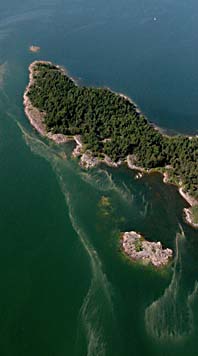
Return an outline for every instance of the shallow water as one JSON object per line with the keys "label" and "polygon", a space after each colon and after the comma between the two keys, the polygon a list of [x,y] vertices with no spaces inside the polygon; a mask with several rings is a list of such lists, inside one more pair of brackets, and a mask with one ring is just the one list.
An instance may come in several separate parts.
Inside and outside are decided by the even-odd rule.
{"label": "shallow water", "polygon": [[[196,89],[197,76],[195,67],[197,62],[196,32],[198,26],[196,1],[170,1],[109,1],[27,1],[10,0],[0,6],[0,142],[1,164],[0,187],[0,236],[1,252],[0,265],[1,285],[0,308],[0,353],[4,356],[22,355],[126,356],[197,355],[198,309],[198,266],[198,233],[185,224],[182,217],[182,209],[186,204],[179,195],[175,187],[162,184],[161,176],[156,174],[137,180],[134,173],[124,167],[113,169],[102,166],[88,172],[81,170],[75,160],[61,160],[60,151],[71,152],[71,144],[57,147],[52,143],[41,139],[30,126],[23,113],[22,94],[28,80],[28,64],[35,59],[46,59],[65,66],[80,83],[98,86],[107,86],[132,97],[150,119],[161,126],[171,130],[183,132],[198,132],[197,118]],[[167,271],[157,273],[151,268],[145,268],[131,263],[120,253],[119,232],[131,229],[139,231],[153,241],[161,240],[164,245],[174,249],[175,259]],[[28,51],[28,47],[33,44],[40,45],[41,53],[33,54]],[[109,199],[110,205],[107,209],[100,203],[103,196]]]}

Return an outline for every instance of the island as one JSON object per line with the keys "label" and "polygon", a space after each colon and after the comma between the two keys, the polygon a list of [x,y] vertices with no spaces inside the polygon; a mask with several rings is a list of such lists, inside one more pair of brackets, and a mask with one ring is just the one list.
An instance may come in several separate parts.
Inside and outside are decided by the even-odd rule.
{"label": "island", "polygon": [[121,235],[121,242],[122,248],[124,252],[131,260],[140,262],[147,265],[150,264],[157,268],[159,268],[167,266],[171,259],[173,255],[173,251],[169,248],[163,249],[161,242],[152,242],[148,241],[140,234],[134,231],[129,231],[131,232],[126,232]]}
{"label": "island", "polygon": [[35,61],[29,66],[30,80],[24,94],[24,102],[25,112],[31,123],[40,134],[49,138],[58,143],[63,143],[73,139],[78,144],[72,156],[80,157],[80,162],[83,167],[90,168],[102,162],[114,167],[127,162],[128,167],[137,170],[142,173],[161,172],[164,176],[164,182],[174,184],[178,187],[179,191],[189,204],[189,208],[184,210],[186,222],[197,228],[198,192],[198,137],[181,135],[168,136],[147,120],[132,100],[122,94],[114,92],[107,88],[98,88],[79,86],[74,79],[69,76],[65,69],[50,62],[42,61]]}
{"label": "island", "polygon": [[29,47],[29,51],[35,53],[39,52],[40,51],[40,47],[38,46],[32,45]]}

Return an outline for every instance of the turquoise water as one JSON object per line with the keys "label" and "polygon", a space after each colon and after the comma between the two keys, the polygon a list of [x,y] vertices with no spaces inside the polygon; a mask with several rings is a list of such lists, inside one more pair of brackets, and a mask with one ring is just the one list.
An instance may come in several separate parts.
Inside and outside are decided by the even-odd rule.
{"label": "turquoise water", "polygon": [[[115,1],[28,1],[10,0],[0,6],[0,138],[1,167],[0,182],[0,268],[1,284],[0,307],[0,354],[4,356],[64,356],[124,356],[197,355],[198,307],[198,233],[185,224],[182,217],[182,210],[186,205],[174,186],[163,185],[161,176],[157,174],[137,180],[134,173],[123,167],[115,170],[102,166],[88,172],[81,170],[76,161],[69,158],[65,161],[60,158],[60,152],[65,151],[69,156],[71,145],[57,147],[52,143],[41,139],[30,126],[23,112],[22,95],[28,80],[28,64],[35,59],[46,59],[65,66],[78,81],[87,85],[106,86],[131,96],[151,120],[170,130],[197,133],[197,46],[196,35],[198,28],[196,1],[174,1]],[[154,241],[161,240],[164,245],[174,249],[175,259],[167,271],[159,273],[128,262],[120,252],[119,232],[132,229],[139,231]],[[42,46],[39,54],[31,54],[27,48],[33,44]],[[108,197],[111,207],[106,209],[100,205],[102,196]]]}

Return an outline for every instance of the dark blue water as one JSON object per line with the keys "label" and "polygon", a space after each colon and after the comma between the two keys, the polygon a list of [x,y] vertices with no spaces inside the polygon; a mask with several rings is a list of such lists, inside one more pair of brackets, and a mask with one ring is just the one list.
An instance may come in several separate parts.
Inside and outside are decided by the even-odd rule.
{"label": "dark blue water", "polygon": [[[198,53],[197,46],[198,14],[196,1],[171,1],[163,0],[159,1],[126,0],[121,2],[115,1],[60,1],[22,2],[10,0],[1,13],[2,60],[6,55],[5,50],[10,53],[11,57],[27,57],[27,45],[37,43],[43,48],[40,57],[49,58],[64,65],[76,76],[83,80],[85,84],[104,85],[124,92],[133,98],[152,121],[164,127],[183,132],[197,132],[197,82],[198,78],[197,69]],[[15,56],[11,55],[16,49]]]}
{"label": "dark blue water", "polygon": [[[62,63],[68,67],[75,76],[82,78],[84,83],[109,86],[117,90],[123,91],[134,99],[151,120],[164,127],[183,132],[197,132],[197,82],[198,78],[197,69],[198,53],[197,46],[198,14],[196,1],[126,1],[121,2],[115,1],[74,1],[70,2],[66,1],[60,3],[56,10],[56,22],[40,39],[41,43],[48,57],[56,57],[57,61]],[[54,52],[53,44],[49,51],[49,41],[57,42],[61,45]]]}

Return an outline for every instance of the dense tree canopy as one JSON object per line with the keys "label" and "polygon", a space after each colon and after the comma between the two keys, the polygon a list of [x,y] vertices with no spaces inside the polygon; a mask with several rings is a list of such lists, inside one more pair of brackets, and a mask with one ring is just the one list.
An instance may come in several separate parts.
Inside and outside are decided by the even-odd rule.
{"label": "dense tree canopy", "polygon": [[103,153],[107,154],[115,161],[126,158],[127,154],[132,154],[135,158],[137,164],[142,166],[147,169],[156,168],[162,169],[168,165],[170,168],[169,172],[173,181],[178,184],[181,180],[185,190],[198,199],[198,137],[190,138],[178,135],[179,136],[170,137],[163,135],[152,126],[142,114],[138,113],[135,105],[125,98],[107,89],[83,87],[78,86],[56,66],[42,63],[38,63],[35,67],[34,72],[34,83],[31,87],[28,94],[32,104],[40,110],[46,113],[45,118],[46,128],[54,133],[62,133],[68,135],[81,134],[86,147],[96,155]]}

